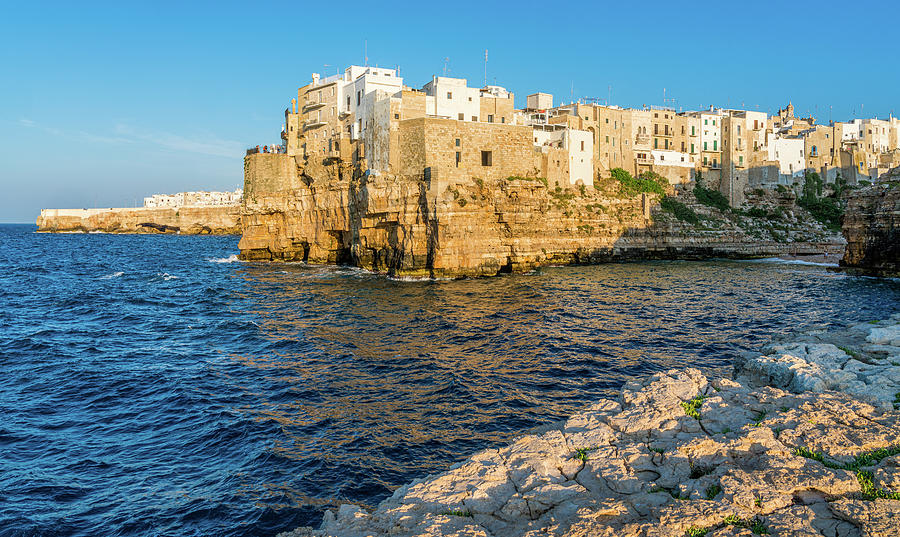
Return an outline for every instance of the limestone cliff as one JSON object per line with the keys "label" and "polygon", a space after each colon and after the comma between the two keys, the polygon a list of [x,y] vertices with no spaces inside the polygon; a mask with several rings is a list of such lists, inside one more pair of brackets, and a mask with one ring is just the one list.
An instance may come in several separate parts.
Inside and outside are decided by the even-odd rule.
{"label": "limestone cliff", "polygon": [[37,220],[38,232],[88,232],[95,231],[111,233],[171,233],[194,234],[237,234],[241,233],[240,207],[236,205],[229,206],[161,208],[64,209],[44,209]]}
{"label": "limestone cliff", "polygon": [[801,212],[785,211],[777,221],[761,221],[699,205],[688,192],[677,197],[698,218],[691,223],[660,209],[658,194],[621,195],[619,183],[605,183],[597,187],[563,189],[538,178],[479,179],[451,180],[437,176],[408,176],[361,174],[338,162],[298,165],[294,157],[281,154],[254,154],[246,156],[241,257],[247,260],[299,260],[315,263],[343,262],[397,276],[440,277],[477,276],[526,271],[545,265],[600,262],[626,259],[770,256],[788,253],[818,253],[833,237]]}
{"label": "limestone cliff", "polygon": [[842,223],[842,232],[847,241],[846,251],[841,264],[855,271],[879,276],[900,276],[900,168],[895,168],[888,176],[871,186],[851,192],[847,198],[847,207]]}

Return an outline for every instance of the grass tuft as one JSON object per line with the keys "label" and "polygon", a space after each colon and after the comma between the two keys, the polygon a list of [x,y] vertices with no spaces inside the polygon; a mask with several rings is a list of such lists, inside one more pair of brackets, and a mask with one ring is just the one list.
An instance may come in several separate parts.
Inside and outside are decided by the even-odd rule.
{"label": "grass tuft", "polygon": [[706,396],[702,395],[699,395],[688,401],[684,401],[680,403],[684,410],[685,414],[698,420],[702,419],[699,410]]}
{"label": "grass tuft", "polygon": [[712,501],[722,492],[722,488],[719,484],[715,484],[710,486],[706,489],[705,494],[706,499]]}

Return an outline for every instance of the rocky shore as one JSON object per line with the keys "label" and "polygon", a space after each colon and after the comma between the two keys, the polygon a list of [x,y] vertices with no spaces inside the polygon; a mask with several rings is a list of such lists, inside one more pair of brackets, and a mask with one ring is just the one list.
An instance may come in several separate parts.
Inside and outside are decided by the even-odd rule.
{"label": "rocky shore", "polygon": [[320,529],[300,528],[280,537],[323,536],[500,536],[504,535],[615,536],[703,536],[772,535],[897,537],[900,527],[900,313],[887,320],[863,324],[835,332],[814,331],[771,344],[758,353],[737,360],[732,378],[710,379],[695,369],[673,370],[626,384],[617,399],[602,400],[566,420],[522,437],[505,448],[483,450],[444,473],[420,479],[402,487],[370,513],[350,504],[326,513]]}
{"label": "rocky shore", "polygon": [[241,222],[240,207],[236,205],[225,206],[161,208],[59,209],[43,209],[36,222],[39,232],[68,232],[147,233],[214,234],[241,234]]}

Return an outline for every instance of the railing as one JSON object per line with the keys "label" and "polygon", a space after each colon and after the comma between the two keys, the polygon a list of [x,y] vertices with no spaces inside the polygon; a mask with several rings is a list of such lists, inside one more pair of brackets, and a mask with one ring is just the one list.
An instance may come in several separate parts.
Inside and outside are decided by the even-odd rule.
{"label": "railing", "polygon": [[304,112],[314,110],[325,106],[327,103],[320,101],[316,102],[308,102],[304,105],[303,110]]}
{"label": "railing", "polygon": [[304,129],[310,129],[325,125],[327,123],[326,122],[320,119],[317,119],[313,120],[309,120],[305,122],[304,123]]}
{"label": "railing", "polygon": [[650,135],[648,134],[638,134],[635,139],[635,143],[638,144],[649,144],[650,140]]}

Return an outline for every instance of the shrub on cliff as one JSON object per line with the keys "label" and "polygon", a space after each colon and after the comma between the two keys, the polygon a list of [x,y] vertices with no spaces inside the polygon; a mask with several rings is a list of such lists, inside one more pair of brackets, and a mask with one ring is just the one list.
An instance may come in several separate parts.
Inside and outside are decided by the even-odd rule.
{"label": "shrub on cliff", "polygon": [[642,193],[655,193],[661,195],[665,195],[665,186],[669,183],[666,179],[652,172],[647,172],[639,178],[632,177],[630,173],[621,168],[613,168],[611,172],[612,177],[620,183],[620,189],[622,193],[630,197]]}
{"label": "shrub on cliff", "polygon": [[801,194],[796,203],[807,210],[817,220],[830,229],[836,231],[840,231],[840,220],[843,213],[840,198],[841,193],[844,188],[843,181],[836,185],[835,191],[829,196],[823,197],[824,183],[817,172],[806,172]]}
{"label": "shrub on cliff", "polygon": [[672,214],[678,219],[694,225],[700,224],[700,217],[693,210],[682,203],[669,196],[664,196],[661,200],[660,205],[663,210]]}
{"label": "shrub on cliff", "polygon": [[693,192],[699,203],[719,209],[721,211],[726,211],[730,209],[730,205],[727,199],[718,190],[708,189],[698,184],[694,188]]}

